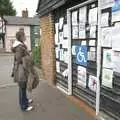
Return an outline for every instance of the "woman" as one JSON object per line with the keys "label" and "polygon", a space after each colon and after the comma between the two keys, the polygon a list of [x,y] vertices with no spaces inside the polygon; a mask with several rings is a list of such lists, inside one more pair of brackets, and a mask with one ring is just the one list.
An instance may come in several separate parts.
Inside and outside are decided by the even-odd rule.
{"label": "woman", "polygon": [[26,90],[27,88],[28,74],[29,71],[27,67],[26,69],[24,64],[23,66],[23,58],[30,55],[29,54],[29,53],[25,44],[24,45],[25,40],[25,36],[24,32],[20,31],[16,33],[16,39],[17,39],[14,43],[12,49],[12,50],[14,53],[14,62],[13,75],[14,81],[18,83],[19,87],[19,102],[20,106],[23,111],[30,111],[34,108],[31,106],[28,105],[32,102],[32,100],[28,100]]}

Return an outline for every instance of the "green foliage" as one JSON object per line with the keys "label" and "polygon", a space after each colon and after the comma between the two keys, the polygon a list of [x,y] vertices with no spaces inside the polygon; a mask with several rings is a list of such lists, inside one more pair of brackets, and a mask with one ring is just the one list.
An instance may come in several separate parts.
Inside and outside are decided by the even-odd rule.
{"label": "green foliage", "polygon": [[9,0],[0,0],[0,16],[9,15],[11,16],[15,16],[16,15],[16,11],[13,6],[12,2]]}
{"label": "green foliage", "polygon": [[32,47],[32,51],[34,62],[34,64],[39,66],[40,64],[40,54],[39,47],[34,47],[33,49]]}

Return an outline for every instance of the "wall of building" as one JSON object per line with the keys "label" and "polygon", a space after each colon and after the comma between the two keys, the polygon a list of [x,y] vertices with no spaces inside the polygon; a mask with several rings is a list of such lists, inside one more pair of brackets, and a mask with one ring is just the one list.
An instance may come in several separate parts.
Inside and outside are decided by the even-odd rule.
{"label": "wall of building", "polygon": [[40,21],[41,31],[42,29],[41,34],[41,62],[42,66],[41,66],[43,71],[44,77],[44,79],[49,81],[52,84],[56,83],[55,82],[55,60],[54,45],[54,22],[53,17],[51,12],[50,14],[43,16],[40,18]]}
{"label": "wall of building", "polygon": [[25,32],[26,36],[26,43],[29,50],[31,50],[31,46],[30,33],[30,26],[22,26],[10,25],[6,25],[6,29],[5,42],[5,51],[7,52],[11,52],[11,48],[13,43],[16,39],[16,32],[19,31],[20,28],[23,28]]}
{"label": "wall of building", "polygon": [[[97,24],[93,24],[89,21],[89,17],[90,11],[96,7],[97,7],[98,3],[96,1],[95,4],[91,3],[84,6],[87,6],[87,20],[85,24],[86,27],[91,27],[96,26],[94,33],[95,33],[95,37],[90,34],[91,29],[86,29],[85,27],[85,37],[84,39],[79,35],[80,31],[77,32],[77,39],[76,37],[74,38],[73,36],[74,24],[71,26],[72,30],[72,44],[73,48],[76,45],[82,46],[83,42],[86,41],[86,45],[88,49],[87,51],[87,55],[89,55],[89,58],[87,58],[87,66],[84,66],[82,69],[83,65],[81,63],[77,64],[76,59],[76,55],[72,55],[72,69],[73,75],[72,73],[73,89],[73,94],[81,99],[82,99],[87,103],[93,108],[95,109],[96,95],[96,88],[97,82],[98,82],[96,78],[97,74],[97,47],[98,33]],[[110,43],[109,48],[107,44],[101,47],[102,51],[101,58],[101,66],[102,66],[100,78],[101,93],[100,102],[100,109],[109,115],[115,118],[118,120],[120,119],[120,111],[119,113],[120,104],[119,99],[120,101],[120,80],[119,82],[120,76],[120,70],[114,71],[109,65],[106,67],[107,62],[104,66],[105,59],[108,57],[104,58],[105,52],[104,50],[110,51],[111,60],[114,59],[112,55],[116,53],[116,57],[120,56],[119,55],[120,53],[120,49],[114,47],[114,51],[111,52],[113,46]],[[49,22],[49,16],[50,15],[42,17],[42,23],[45,24],[41,27],[43,35],[42,44],[42,54],[44,65],[43,63],[44,72],[48,80],[51,76],[47,76],[49,73],[49,65],[46,65],[51,63],[48,62],[52,61],[52,60],[50,56],[51,54],[51,49],[49,50],[51,47],[51,43],[54,43],[51,40],[49,35],[50,29],[54,29],[48,24]],[[112,11],[113,9],[111,10],[112,6],[108,5],[110,3],[106,3],[106,5],[104,3],[101,9],[103,15],[105,13],[109,14],[107,19],[105,20],[107,24],[102,25],[101,29],[106,29],[105,31],[110,30],[106,35],[102,33],[101,35],[102,41],[105,40],[104,36],[110,36],[111,38],[111,33],[112,33],[110,29],[112,29],[112,31],[119,29],[120,29],[115,23],[120,22],[119,20],[114,18],[119,18],[120,10],[116,10],[116,5],[114,7],[115,11]],[[55,23],[59,22],[59,18],[65,13],[61,13],[60,9],[56,9],[55,12]],[[79,0],[81,1],[74,0],[74,2],[72,0],[68,1],[72,3],[68,4],[70,5],[66,4],[67,5],[66,9],[80,3],[80,2],[84,2],[84,0]],[[79,72],[85,68],[85,72],[84,72],[86,77],[85,78],[85,83],[84,87],[80,82],[84,80],[79,77],[83,75]],[[79,25],[80,25],[79,13],[80,8],[78,7],[77,9],[73,10],[71,14],[77,11],[77,15],[76,20]],[[90,45],[90,40],[95,40],[95,41],[94,45]],[[105,70],[105,69],[111,72],[107,73],[102,71]],[[104,77],[104,75],[110,76],[107,79],[102,77]],[[117,32],[116,33],[117,37],[112,37],[115,38],[119,37],[119,36]],[[114,19],[113,24],[111,18],[113,17]],[[116,12],[118,12],[119,13],[117,17],[116,16]],[[89,49],[91,48],[96,48],[93,50]],[[94,53],[95,52],[94,56],[90,53]],[[101,30],[100,30],[101,32],[105,32]],[[62,8],[63,11],[63,5],[61,8]],[[109,6],[108,9],[106,6]],[[117,49],[117,53],[115,50]],[[46,64],[45,64],[47,61],[48,63]],[[77,69],[80,68],[81,70]],[[102,45],[103,43],[105,44],[103,41]],[[112,39],[111,42],[112,44]],[[45,59],[48,58],[47,60]],[[117,67],[120,65],[116,66]],[[107,82],[110,81],[109,83]]]}

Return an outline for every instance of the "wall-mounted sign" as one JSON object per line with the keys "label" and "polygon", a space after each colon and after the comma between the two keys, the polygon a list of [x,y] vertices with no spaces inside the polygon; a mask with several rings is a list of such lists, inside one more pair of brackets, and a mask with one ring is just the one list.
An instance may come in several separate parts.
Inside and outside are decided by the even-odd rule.
{"label": "wall-mounted sign", "polygon": [[120,21],[120,15],[119,17],[120,13],[120,0],[114,0],[112,8],[112,22]]}
{"label": "wall-mounted sign", "polygon": [[112,68],[112,59],[113,53],[112,49],[104,49],[103,52],[103,67],[108,68]]}
{"label": "wall-mounted sign", "polygon": [[88,85],[89,89],[90,89],[95,92],[96,92],[97,86],[97,77],[90,75],[89,76],[89,84]]}
{"label": "wall-mounted sign", "polygon": [[86,78],[87,80],[86,73],[86,68],[82,67],[83,66],[78,66],[78,83],[80,86],[85,88],[86,86]]}
{"label": "wall-mounted sign", "polygon": [[113,71],[118,72],[116,73],[120,73],[120,52],[119,51],[115,51],[114,53],[113,51]]}
{"label": "wall-mounted sign", "polygon": [[83,65],[83,66],[87,66],[87,46],[85,45],[81,46],[77,46],[76,49],[76,64]]}
{"label": "wall-mounted sign", "polygon": [[60,62],[56,61],[56,72],[60,72]]}
{"label": "wall-mounted sign", "polygon": [[72,26],[72,38],[74,39],[78,39],[79,35],[79,31],[78,26]]}
{"label": "wall-mounted sign", "polygon": [[113,86],[113,70],[109,69],[103,69],[102,72],[102,85],[107,87],[112,88]]}
{"label": "wall-mounted sign", "polygon": [[[97,25],[97,7],[95,8],[93,8],[89,10],[89,24],[93,25]],[[93,18],[93,16],[94,16],[94,17]]]}
{"label": "wall-mounted sign", "polygon": [[112,30],[111,34],[112,36],[112,49],[116,51],[120,51],[120,28],[118,27],[114,27]]}
{"label": "wall-mounted sign", "polygon": [[112,12],[120,11],[120,0],[113,0],[114,2],[113,3]]}
{"label": "wall-mounted sign", "polygon": [[73,13],[72,11],[72,25],[78,25],[78,11],[74,11]]}
{"label": "wall-mounted sign", "polygon": [[63,28],[64,18],[62,16],[59,20],[59,29],[61,30]]}
{"label": "wall-mounted sign", "polygon": [[102,28],[101,31],[101,41],[102,47],[112,47],[112,31],[111,33],[112,27],[105,27],[107,28]]}

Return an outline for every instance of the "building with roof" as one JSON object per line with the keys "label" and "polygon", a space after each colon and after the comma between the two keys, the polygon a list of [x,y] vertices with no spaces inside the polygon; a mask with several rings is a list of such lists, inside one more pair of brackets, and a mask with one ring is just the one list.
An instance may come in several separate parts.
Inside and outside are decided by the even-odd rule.
{"label": "building with roof", "polygon": [[[41,55],[42,69],[44,74],[44,78],[53,84],[55,83],[56,87],[66,94],[75,96],[81,100],[85,101],[90,107],[94,109],[97,115],[108,114],[103,117],[110,116],[116,120],[120,120],[120,66],[120,49],[119,45],[120,33],[119,35],[120,27],[120,11],[119,0],[108,0],[110,1],[102,0],[39,0],[38,4],[37,11],[40,17],[40,22],[42,34],[41,35]],[[109,59],[109,55],[111,60],[106,60]],[[112,119],[108,117],[107,119]]]}
{"label": "building with roof", "polygon": [[36,41],[39,41],[40,36],[39,35],[39,19],[37,17],[33,18],[32,17],[28,17],[28,14],[24,15],[25,13],[25,11],[23,11],[22,17],[12,16],[3,16],[3,18],[5,22],[5,28],[4,43],[4,48],[5,52],[11,52],[11,47],[16,38],[15,35],[16,37],[16,32],[20,30],[21,29],[23,29],[25,33],[26,37],[26,43],[29,50],[31,50],[32,45],[33,46],[35,46]]}

